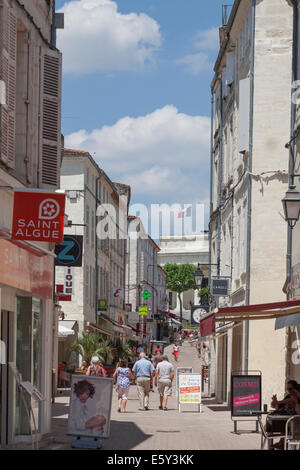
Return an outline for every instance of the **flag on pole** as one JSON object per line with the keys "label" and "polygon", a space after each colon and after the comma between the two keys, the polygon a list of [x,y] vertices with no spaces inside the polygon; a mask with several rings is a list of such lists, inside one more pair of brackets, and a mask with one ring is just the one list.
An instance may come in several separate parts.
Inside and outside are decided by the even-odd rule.
{"label": "flag on pole", "polygon": [[187,207],[181,211],[178,212],[177,217],[178,218],[191,217],[192,215],[192,205],[191,205]]}

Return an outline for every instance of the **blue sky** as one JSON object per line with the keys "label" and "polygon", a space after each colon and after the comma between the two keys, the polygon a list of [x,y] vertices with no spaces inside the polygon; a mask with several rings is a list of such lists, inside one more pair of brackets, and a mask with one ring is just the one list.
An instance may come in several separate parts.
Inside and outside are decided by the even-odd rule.
{"label": "blue sky", "polygon": [[56,9],[65,12],[65,30],[58,30],[58,46],[63,52],[63,99],[62,124],[67,146],[88,150],[112,179],[131,184],[133,202],[147,203],[184,203],[203,202],[207,205],[209,194],[209,148],[210,84],[213,74],[213,66],[218,50],[217,27],[221,24],[223,0],[211,0],[207,2],[199,0],[56,0]]}

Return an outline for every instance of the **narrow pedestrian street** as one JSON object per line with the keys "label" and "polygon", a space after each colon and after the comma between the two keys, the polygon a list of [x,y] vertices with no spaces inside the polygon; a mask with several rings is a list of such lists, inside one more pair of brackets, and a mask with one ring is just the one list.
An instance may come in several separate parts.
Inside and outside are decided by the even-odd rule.
{"label": "narrow pedestrian street", "polygon": [[[138,411],[139,405],[135,386],[131,386],[126,414],[117,412],[117,397],[114,391],[112,408],[110,438],[102,441],[103,450],[198,450],[238,450],[251,449],[256,450],[260,449],[260,434],[252,433],[243,433],[237,436],[233,432],[233,423],[230,417],[230,411],[228,407],[215,403],[214,399],[203,398],[203,407],[201,415],[197,411],[197,405],[186,405],[182,407],[182,413],[179,414],[175,386],[174,382],[173,393],[169,400],[168,411],[162,411],[158,409],[159,397],[156,390],[150,394],[150,411]],[[69,398],[66,393],[56,398],[56,403],[52,405],[52,435],[50,440],[40,445],[40,449],[55,450],[70,450],[72,437],[66,435],[69,405]],[[192,366],[195,372],[200,372],[199,361],[195,348],[185,341],[180,349],[179,360],[175,366]],[[244,422],[239,424],[239,429],[255,429],[255,423]],[[172,346],[169,346],[164,350],[173,364]]]}

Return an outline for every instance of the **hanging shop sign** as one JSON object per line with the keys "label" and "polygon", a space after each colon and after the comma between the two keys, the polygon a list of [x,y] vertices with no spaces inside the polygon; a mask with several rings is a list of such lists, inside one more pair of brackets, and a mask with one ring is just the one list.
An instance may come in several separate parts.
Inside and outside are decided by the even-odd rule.
{"label": "hanging shop sign", "polygon": [[65,202],[65,194],[40,192],[16,191],[14,195],[13,225],[12,228],[12,239],[19,240],[25,240],[35,242],[39,241],[59,243],[63,241]]}
{"label": "hanging shop sign", "polygon": [[142,316],[147,316],[148,314],[148,307],[146,306],[140,306],[139,309],[139,315]]}
{"label": "hanging shop sign", "polygon": [[228,296],[229,294],[230,279],[228,278],[212,278],[212,284],[211,295],[214,296]]}
{"label": "hanging shop sign", "polygon": [[64,266],[81,267],[82,265],[83,240],[83,235],[64,235],[62,243],[56,244],[55,248],[55,252],[56,256],[55,263],[56,266]]}
{"label": "hanging shop sign", "polygon": [[98,306],[98,310],[103,311],[107,311],[108,307],[108,300],[106,299],[98,299],[97,306]]}
{"label": "hanging shop sign", "polygon": [[245,416],[249,416],[252,412],[261,410],[261,375],[232,375],[231,380],[231,415],[234,417]]}
{"label": "hanging shop sign", "polygon": [[65,268],[64,277],[64,294],[67,295],[72,295],[74,292],[74,272],[72,268],[71,267],[67,267]]}

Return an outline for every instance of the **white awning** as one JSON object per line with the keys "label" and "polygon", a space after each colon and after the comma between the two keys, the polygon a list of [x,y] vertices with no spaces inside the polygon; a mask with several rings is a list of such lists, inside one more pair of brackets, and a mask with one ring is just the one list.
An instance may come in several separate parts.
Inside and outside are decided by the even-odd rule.
{"label": "white awning", "polygon": [[58,336],[61,337],[65,337],[73,335],[75,335],[75,331],[71,329],[59,324],[58,327]]}

